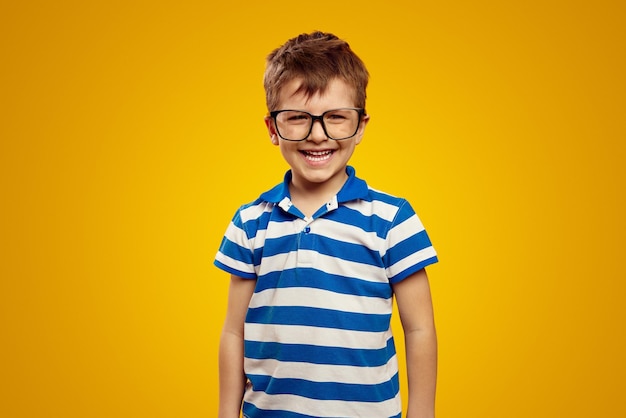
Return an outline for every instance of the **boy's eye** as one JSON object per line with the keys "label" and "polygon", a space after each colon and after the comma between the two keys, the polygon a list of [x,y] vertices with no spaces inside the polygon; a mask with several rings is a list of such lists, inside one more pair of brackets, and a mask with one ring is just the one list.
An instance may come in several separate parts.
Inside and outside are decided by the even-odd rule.
{"label": "boy's eye", "polygon": [[325,121],[331,123],[342,123],[349,119],[349,115],[345,112],[342,112],[339,111],[335,112],[327,113],[324,117]]}
{"label": "boy's eye", "polygon": [[289,123],[299,123],[308,121],[310,119],[309,115],[308,115],[304,113],[290,113],[285,115],[285,121]]}

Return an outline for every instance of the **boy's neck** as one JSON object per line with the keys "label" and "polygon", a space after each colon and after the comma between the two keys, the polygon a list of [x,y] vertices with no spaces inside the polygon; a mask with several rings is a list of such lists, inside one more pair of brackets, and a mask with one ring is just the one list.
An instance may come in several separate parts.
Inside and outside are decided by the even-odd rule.
{"label": "boy's neck", "polygon": [[292,203],[307,217],[311,218],[319,208],[329,202],[341,189],[348,178],[347,172],[345,175],[330,181],[319,183],[301,182],[296,179],[292,179],[289,185],[289,189]]}

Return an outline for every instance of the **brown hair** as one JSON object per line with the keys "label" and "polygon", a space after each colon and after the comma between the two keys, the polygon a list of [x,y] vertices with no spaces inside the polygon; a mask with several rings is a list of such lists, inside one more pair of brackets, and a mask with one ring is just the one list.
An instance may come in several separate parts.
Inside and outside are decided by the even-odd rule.
{"label": "brown hair", "polygon": [[366,92],[369,74],[362,60],[350,49],[349,44],[330,33],[316,31],[309,34],[302,34],[291,39],[268,55],[266,68],[264,76],[264,86],[266,94],[266,103],[269,111],[277,110],[280,91],[285,84],[297,78],[302,79],[302,83],[296,92],[303,92],[309,97],[317,93],[323,93],[332,79],[339,78],[354,88],[356,107],[365,108]]}

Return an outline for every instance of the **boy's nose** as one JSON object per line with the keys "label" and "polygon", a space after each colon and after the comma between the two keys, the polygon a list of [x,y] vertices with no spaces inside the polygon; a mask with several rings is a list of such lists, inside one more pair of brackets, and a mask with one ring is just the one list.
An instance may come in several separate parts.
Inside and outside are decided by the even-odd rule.
{"label": "boy's nose", "polygon": [[313,124],[312,129],[310,134],[307,139],[309,141],[315,142],[317,143],[322,142],[328,140],[328,139],[324,131],[321,121],[317,120],[313,122]]}

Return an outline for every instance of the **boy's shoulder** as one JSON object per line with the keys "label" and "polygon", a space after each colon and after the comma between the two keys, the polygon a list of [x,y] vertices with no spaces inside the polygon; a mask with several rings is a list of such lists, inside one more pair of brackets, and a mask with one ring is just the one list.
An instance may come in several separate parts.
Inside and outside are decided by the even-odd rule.
{"label": "boy's shoulder", "polygon": [[399,219],[413,215],[414,211],[412,207],[406,199],[372,187],[367,186],[367,194],[359,199],[350,201],[344,203],[344,207],[355,211],[368,218],[377,222],[382,222],[383,225],[391,225]]}
{"label": "boy's shoulder", "polygon": [[243,222],[254,219],[258,219],[260,217],[265,213],[271,210],[274,205],[274,203],[267,201],[259,197],[252,201],[244,204],[239,207],[237,213]]}
{"label": "boy's shoulder", "polygon": [[339,193],[338,197],[345,196],[345,200],[350,200],[354,198],[358,199],[364,202],[381,202],[392,205],[401,206],[406,202],[406,199],[371,186],[367,181],[362,178],[356,176],[356,172],[354,168],[348,165],[346,169],[349,177],[344,187]]}
{"label": "boy's shoulder", "polygon": [[407,201],[407,199],[385,191],[369,186],[368,185],[369,197],[371,201],[377,201],[382,202],[393,205],[398,206],[405,204]]}

